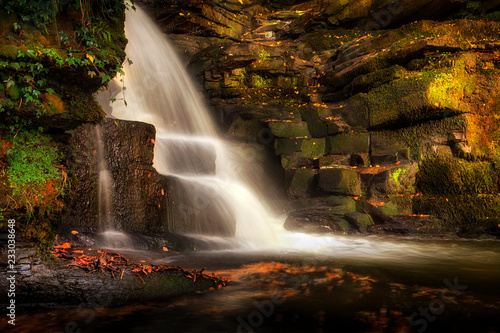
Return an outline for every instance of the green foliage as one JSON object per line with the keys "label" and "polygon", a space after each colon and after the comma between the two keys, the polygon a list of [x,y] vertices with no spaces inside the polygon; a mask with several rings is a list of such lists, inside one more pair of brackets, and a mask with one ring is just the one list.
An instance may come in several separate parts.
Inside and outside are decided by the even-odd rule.
{"label": "green foliage", "polygon": [[266,51],[263,49],[261,49],[258,54],[258,56],[257,54],[259,60],[263,62],[269,59],[270,57],[270,53]]}
{"label": "green foliage", "polygon": [[[72,99],[62,89],[69,90],[74,89],[66,84],[62,88],[60,84],[61,75],[87,75],[84,81],[87,86],[78,85],[77,89],[92,93],[102,85],[106,84],[118,73],[123,74],[122,67],[123,45],[125,38],[119,24],[110,24],[106,18],[119,11],[123,15],[125,6],[122,1],[112,0],[99,2],[86,0],[88,1],[72,1],[74,7],[82,12],[82,22],[74,22],[76,32],[71,37],[61,31],[57,35],[64,49],[43,46],[28,39],[22,47],[8,45],[9,54],[4,50],[0,54],[0,90],[5,91],[7,96],[0,101],[0,115],[3,119],[3,123],[13,128],[23,128],[35,119],[32,115],[39,117],[53,110],[52,98],[46,96],[56,94],[65,100]],[[10,1],[7,11],[20,15],[21,7],[31,1]],[[20,116],[20,111],[28,111],[30,115]],[[63,2],[58,2],[59,6],[63,6]],[[46,1],[47,6],[53,1]],[[42,6],[46,2],[42,2],[38,5]],[[39,39],[34,35],[34,41]],[[64,4],[69,5],[67,0]],[[16,23],[19,30],[20,25]]]}
{"label": "green foliage", "polygon": [[115,19],[121,15],[125,6],[124,1],[108,0],[55,0],[0,0],[0,6],[6,10],[8,14],[15,13],[20,17],[23,22],[32,24],[39,28],[44,29],[52,21],[56,14],[65,8],[69,4],[82,13],[82,22],[91,21],[94,16],[101,14],[110,19]]}
{"label": "green foliage", "polygon": [[257,74],[253,76],[253,86],[260,89],[266,87],[271,82],[265,78]]}
{"label": "green foliage", "polygon": [[7,153],[7,158],[8,166],[7,171],[10,185],[14,197],[28,197],[33,195],[33,193],[29,193],[33,187],[37,187],[43,185],[48,182],[60,179],[60,171],[54,166],[60,162],[61,157],[56,148],[49,144],[49,138],[37,132],[21,132],[13,140],[14,146]]}
{"label": "green foliage", "polygon": [[50,21],[52,17],[55,10],[58,10],[54,6],[55,1],[51,0],[40,1],[30,0],[20,0],[14,1],[0,0],[0,6],[6,10],[8,14],[14,13],[18,14],[22,21],[27,22],[34,24],[38,28],[46,26]]}

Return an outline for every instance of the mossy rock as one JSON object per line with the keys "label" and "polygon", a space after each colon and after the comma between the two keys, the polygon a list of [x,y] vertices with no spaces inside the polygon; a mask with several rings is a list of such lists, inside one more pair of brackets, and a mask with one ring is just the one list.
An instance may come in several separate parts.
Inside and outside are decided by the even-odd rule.
{"label": "mossy rock", "polygon": [[322,168],[328,167],[343,166],[349,166],[350,164],[350,159],[351,161],[350,155],[330,155],[326,156],[323,156],[319,158],[319,167]]}
{"label": "mossy rock", "polygon": [[311,168],[314,166],[314,159],[307,157],[303,156],[301,152],[297,152],[290,155],[292,156],[287,155],[283,155],[281,159],[281,164],[284,169],[301,169],[302,167]]}
{"label": "mossy rock", "polygon": [[278,155],[291,156],[296,152],[301,152],[302,142],[305,139],[287,138],[278,138],[274,140],[275,153]]}
{"label": "mossy rock", "polygon": [[361,179],[364,188],[377,191],[384,194],[394,194],[415,193],[414,189],[415,175],[418,169],[417,164],[413,163],[414,164],[402,164],[390,167],[384,167],[379,173],[374,173],[361,171],[360,174]]}
{"label": "mossy rock", "polygon": [[332,136],[328,136],[326,140],[326,149],[327,153],[332,155],[341,154],[361,153],[361,154],[369,152],[370,142],[370,137],[369,133],[357,132],[352,133],[344,134],[339,134]]}
{"label": "mossy rock", "polygon": [[272,132],[274,136],[284,138],[306,138],[311,136],[308,130],[307,123],[303,121],[301,122],[290,122],[272,121],[267,123]]}
{"label": "mossy rock", "polygon": [[456,232],[460,235],[467,237],[476,237],[482,233],[500,236],[498,225],[500,224],[500,195],[487,194],[479,196],[477,195],[463,194],[465,195],[453,196],[434,197],[426,196],[415,196],[413,201],[414,213],[419,214],[431,214],[441,219],[447,228]]}
{"label": "mossy rock", "polygon": [[291,196],[296,197],[304,197],[310,194],[314,189],[315,178],[317,171],[313,169],[298,169],[294,170],[287,170],[287,175],[286,177],[290,179],[290,184],[288,187],[288,192]]}
{"label": "mossy rock", "polygon": [[261,121],[257,119],[243,119],[242,117],[238,116],[232,123],[228,131],[231,136],[238,138],[258,138],[261,132],[264,127]]}
{"label": "mossy rock", "polygon": [[360,75],[353,79],[348,85],[343,88],[343,97],[346,98],[360,92],[366,92],[383,84],[385,84],[402,77],[406,75],[407,71],[403,67],[395,65],[390,67],[378,70],[364,75]]}
{"label": "mossy rock", "polygon": [[328,127],[326,123],[321,119],[322,114],[320,110],[313,108],[301,108],[299,109],[302,119],[307,122],[307,125],[312,137],[324,137],[328,135]]}
{"label": "mossy rock", "polygon": [[409,156],[410,147],[396,135],[394,134],[394,130],[386,133],[376,132],[370,133],[370,142],[371,154],[376,155],[398,154],[402,156]]}
{"label": "mossy rock", "polygon": [[340,193],[348,195],[361,195],[361,184],[358,173],[355,171],[347,169],[330,169],[320,169],[319,174],[318,187],[327,192]]}
{"label": "mossy rock", "polygon": [[415,183],[416,189],[426,195],[445,196],[474,195],[498,195],[500,192],[500,171],[492,162],[486,161],[471,161],[439,155],[434,156],[430,156],[420,163]]}
{"label": "mossy rock", "polygon": [[354,229],[356,229],[362,233],[366,233],[368,232],[368,228],[374,224],[372,219],[368,214],[356,212],[352,212],[350,213],[346,213],[344,217],[351,225]]}
{"label": "mossy rock", "polygon": [[324,155],[325,153],[326,142],[325,138],[318,138],[314,139],[304,139],[302,142],[301,151],[301,155],[305,157],[312,158],[318,158]]}
{"label": "mossy rock", "polygon": [[306,46],[317,52],[328,50],[335,49],[339,47],[344,43],[354,38],[355,34],[352,30],[348,30],[343,28],[338,28],[331,30],[327,29],[323,29],[312,32],[304,35],[299,38],[299,41],[305,43]]}

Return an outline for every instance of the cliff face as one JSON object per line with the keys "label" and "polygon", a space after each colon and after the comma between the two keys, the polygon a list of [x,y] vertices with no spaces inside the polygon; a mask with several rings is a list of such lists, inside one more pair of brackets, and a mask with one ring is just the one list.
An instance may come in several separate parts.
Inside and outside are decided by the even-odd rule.
{"label": "cliff face", "polygon": [[[227,138],[271,150],[282,167],[277,176],[289,197],[287,229],[342,233],[455,234],[465,235],[498,234],[498,219],[500,215],[498,95],[500,29],[498,3],[454,0],[388,1],[207,1],[143,0],[138,3],[147,7],[177,46],[193,76],[199,81]],[[32,22],[23,22],[12,8],[1,11],[0,76],[1,129],[0,166],[1,217],[19,219],[27,237],[37,240],[54,240],[54,225],[62,220],[60,231],[96,231],[99,223],[97,149],[94,123],[103,121],[104,114],[91,95],[119,71],[124,58],[123,3],[110,2],[117,14],[98,19],[101,3],[90,1],[91,6],[77,10],[71,6],[54,11],[56,23],[38,27]],[[160,232],[169,230],[224,233],[209,209],[193,210],[181,182],[158,175],[152,166],[154,128],[144,124],[109,120],[103,124],[104,149],[113,183],[114,225],[129,231]],[[189,224],[193,213],[203,214],[204,225],[193,227]]]}
{"label": "cliff face", "polygon": [[[159,231],[155,223],[161,221],[161,206],[165,206],[166,201],[164,195],[169,192],[161,187],[159,175],[153,167],[153,145],[155,134],[155,128],[149,124],[109,119],[101,125],[88,124],[81,126],[72,132],[70,145],[74,147],[76,164],[75,175],[78,181],[75,191],[77,194],[71,204],[62,222],[62,228],[68,230],[78,230],[82,232],[97,232],[102,226],[98,223],[104,223],[106,208],[111,212],[113,227],[129,231]],[[99,184],[100,178],[99,172],[108,170],[110,176],[109,189],[102,189],[101,194],[98,187],[106,184]],[[107,190],[110,197],[110,203],[108,208],[104,207],[104,196]],[[105,165],[101,168],[99,158],[105,158]]]}
{"label": "cliff face", "polygon": [[51,247],[55,234],[55,227],[74,195],[78,181],[72,172],[74,161],[68,131],[86,123],[97,123],[103,119],[104,113],[99,105],[93,98],[93,94],[119,72],[125,56],[126,39],[123,31],[126,6],[123,1],[46,1],[0,1],[0,142],[0,168],[0,230],[5,230],[7,219],[15,219],[21,235],[36,243],[45,250]]}
{"label": "cliff face", "polygon": [[285,172],[284,184],[291,199],[286,226],[290,229],[350,233],[362,232],[431,233],[459,232],[463,234],[496,233],[500,211],[498,163],[500,159],[498,118],[499,42],[498,3],[466,1],[339,1],[269,2],[248,0],[219,2],[177,1],[143,1],[189,61],[188,67],[201,84],[212,105],[216,117],[232,138],[272,144]]}

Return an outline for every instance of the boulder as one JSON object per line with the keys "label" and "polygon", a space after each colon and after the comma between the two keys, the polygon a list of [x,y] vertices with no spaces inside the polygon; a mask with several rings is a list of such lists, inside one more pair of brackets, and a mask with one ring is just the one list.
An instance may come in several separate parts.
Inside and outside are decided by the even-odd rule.
{"label": "boulder", "polygon": [[343,168],[324,168],[319,170],[318,187],[326,192],[343,194],[356,196],[357,195],[361,195],[361,183],[357,172],[349,169]]}

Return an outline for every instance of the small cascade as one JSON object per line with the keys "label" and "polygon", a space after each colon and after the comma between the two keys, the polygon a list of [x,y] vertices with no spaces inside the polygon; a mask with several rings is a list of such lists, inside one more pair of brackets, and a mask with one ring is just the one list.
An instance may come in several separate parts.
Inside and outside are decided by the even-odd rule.
{"label": "small cascade", "polygon": [[[209,219],[218,221],[216,229],[232,230],[237,240],[254,248],[271,247],[276,245],[277,238],[272,225],[272,215],[264,202],[250,186],[251,180],[244,180],[245,162],[239,159],[231,144],[221,139],[216,126],[199,93],[192,82],[173,48],[158,27],[141,9],[127,12],[125,31],[128,41],[126,54],[134,63],[124,65],[126,91],[121,91],[116,97],[116,101],[111,104],[113,117],[122,119],[146,122],[155,125],[156,131],[154,167],[162,174],[176,178],[185,192],[183,196],[187,200],[181,204],[191,210],[204,211],[209,209],[210,214],[216,214]],[[196,221],[197,217],[193,214],[186,223],[193,224],[192,232],[196,232],[200,229],[196,225],[205,222]]]}
{"label": "small cascade", "polygon": [[115,226],[113,215],[113,211],[111,194],[112,190],[112,180],[110,172],[107,167],[105,156],[105,150],[101,125],[100,127],[98,124],[95,128],[97,148],[96,155],[98,179],[98,212],[99,230],[103,231],[114,230]]}
{"label": "small cascade", "polygon": [[113,182],[111,174],[107,166],[106,160],[105,147],[103,137],[102,129],[100,125],[96,125],[95,128],[97,152],[96,153],[97,170],[98,176],[98,215],[99,229],[98,237],[99,243],[102,247],[111,248],[130,248],[130,239],[126,234],[120,231],[116,230],[116,222],[114,216],[112,197]]}

